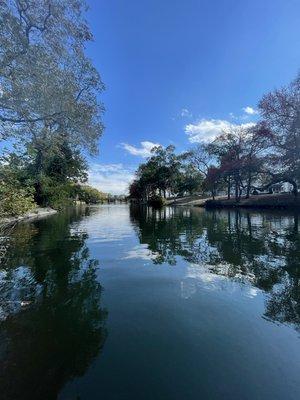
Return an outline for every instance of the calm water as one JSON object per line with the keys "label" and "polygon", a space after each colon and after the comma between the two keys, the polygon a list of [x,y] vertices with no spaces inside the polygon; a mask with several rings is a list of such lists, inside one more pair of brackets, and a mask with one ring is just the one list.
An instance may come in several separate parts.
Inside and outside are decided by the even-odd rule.
{"label": "calm water", "polygon": [[300,399],[300,235],[297,215],[289,214],[230,211],[207,212],[201,209],[170,208],[157,212],[148,209],[131,209],[124,205],[77,209],[38,221],[21,224],[9,235],[7,254],[0,272],[0,399],[67,399],[141,400],[240,399]]}

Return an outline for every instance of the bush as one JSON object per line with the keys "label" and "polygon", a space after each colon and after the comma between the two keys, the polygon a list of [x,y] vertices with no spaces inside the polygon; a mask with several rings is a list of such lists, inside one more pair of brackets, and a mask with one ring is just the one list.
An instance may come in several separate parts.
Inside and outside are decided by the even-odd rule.
{"label": "bush", "polygon": [[158,195],[153,195],[148,201],[148,205],[154,208],[162,208],[166,203],[165,199]]}
{"label": "bush", "polygon": [[0,217],[11,216],[19,216],[24,214],[32,209],[36,206],[34,201],[33,192],[33,188],[28,188],[22,189],[18,188],[13,185],[9,185],[2,183],[0,185]]}

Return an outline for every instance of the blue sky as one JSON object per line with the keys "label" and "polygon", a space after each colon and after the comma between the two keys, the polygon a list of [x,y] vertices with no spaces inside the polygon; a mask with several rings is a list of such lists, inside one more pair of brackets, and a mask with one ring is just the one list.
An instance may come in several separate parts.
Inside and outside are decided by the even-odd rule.
{"label": "blue sky", "polygon": [[174,144],[179,152],[188,148],[194,143],[201,140],[208,140],[229,124],[251,123],[257,119],[256,110],[257,103],[263,94],[292,80],[300,69],[300,0],[294,0],[87,0],[90,8],[87,15],[95,40],[87,49],[106,86],[106,91],[100,97],[106,108],[104,117],[105,131],[100,143],[100,155],[90,159],[90,183],[103,190],[118,194],[124,193],[138,164],[144,160],[153,144]]}

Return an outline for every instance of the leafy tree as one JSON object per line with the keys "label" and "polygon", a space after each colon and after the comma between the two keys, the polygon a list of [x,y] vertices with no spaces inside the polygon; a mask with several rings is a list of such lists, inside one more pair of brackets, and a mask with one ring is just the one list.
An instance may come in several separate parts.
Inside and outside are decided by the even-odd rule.
{"label": "leafy tree", "polygon": [[136,179],[130,184],[129,189],[129,197],[132,199],[141,200],[143,197],[143,188],[139,179]]}
{"label": "leafy tree", "polygon": [[269,182],[266,187],[281,181],[286,181],[292,183],[294,195],[297,195],[300,178],[300,74],[287,86],[264,95],[259,104],[259,108],[263,119],[261,125],[261,130],[268,131],[271,137],[271,143],[269,151],[269,167],[266,173],[269,177]]}
{"label": "leafy tree", "polygon": [[203,176],[195,167],[195,166],[189,163],[185,163],[181,168],[180,172],[177,178],[177,184],[176,188],[179,195],[189,194],[190,195],[198,193],[202,190],[203,184]]}
{"label": "leafy tree", "polygon": [[84,182],[87,180],[87,164],[85,160],[78,149],[72,149],[67,142],[63,141],[64,142],[50,140],[50,144],[47,140],[43,144],[44,147],[48,149],[41,158],[34,146],[28,146],[27,153],[30,161],[28,162],[26,170],[27,174],[32,177],[35,190],[35,199],[38,204],[44,205],[47,201],[50,192],[59,188],[63,190],[64,185],[66,187],[73,183]]}
{"label": "leafy tree", "polygon": [[158,192],[160,196],[166,197],[167,191],[174,193],[177,189],[177,185],[180,173],[181,162],[181,158],[175,154],[175,150],[174,146],[169,146],[165,148],[159,146],[152,149],[152,154],[149,158],[146,163],[140,165],[138,169],[136,179],[130,187],[130,196],[148,201],[147,200],[158,193],[155,192]]}
{"label": "leafy tree", "polygon": [[29,165],[23,169],[32,179],[35,200],[39,204],[63,203],[70,195],[71,182],[85,182],[87,165],[81,154],[83,150],[92,154],[97,153],[98,141],[102,134],[103,128],[101,118],[104,107],[98,101],[97,96],[104,88],[98,73],[85,54],[85,44],[93,38],[84,16],[86,5],[84,0],[3,0],[0,5],[0,138],[14,140],[23,150]]}
{"label": "leafy tree", "polygon": [[32,139],[38,149],[40,140],[44,140],[48,136],[64,135],[71,144],[78,145],[83,145],[92,151],[96,151],[96,143],[103,129],[100,118],[102,107],[97,103],[96,93],[104,87],[97,72],[84,53],[84,47],[86,42],[92,39],[91,33],[83,16],[85,5],[84,0],[19,0],[13,1],[7,0],[1,2],[0,9],[0,74],[1,96],[0,108],[1,134],[5,137],[9,134],[15,134],[19,133]]}
{"label": "leafy tree", "polygon": [[79,186],[79,184],[76,188],[77,196],[78,200],[85,202],[87,204],[95,204],[100,203],[107,199],[107,195],[92,187],[87,185],[83,185]]}
{"label": "leafy tree", "polygon": [[20,158],[15,154],[13,153],[8,156],[2,157],[0,167],[0,217],[7,216],[17,216],[25,213],[35,207],[34,198],[34,188],[30,179],[24,172],[25,159]]}

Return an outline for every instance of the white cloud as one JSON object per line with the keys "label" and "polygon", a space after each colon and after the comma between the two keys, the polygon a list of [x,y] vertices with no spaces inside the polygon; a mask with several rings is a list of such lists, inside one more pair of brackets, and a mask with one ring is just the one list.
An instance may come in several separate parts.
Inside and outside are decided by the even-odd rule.
{"label": "white cloud", "polygon": [[192,117],[192,113],[186,108],[182,108],[180,114],[181,117]]}
{"label": "white cloud", "polygon": [[122,143],[121,146],[132,155],[137,156],[139,156],[145,158],[149,157],[151,155],[151,151],[153,147],[160,146],[160,144],[159,143],[155,143],[148,141],[142,141],[141,143],[141,147],[137,147],[126,143]]}
{"label": "white cloud", "polygon": [[244,106],[243,110],[246,114],[251,115],[257,115],[259,112],[253,108],[249,106],[245,107]]}
{"label": "white cloud", "polygon": [[90,167],[88,174],[88,181],[90,185],[104,192],[117,195],[124,194],[128,193],[128,187],[130,183],[134,178],[134,172],[121,164],[104,164],[92,163]]}
{"label": "white cloud", "polygon": [[185,126],[185,133],[189,136],[189,140],[191,143],[204,142],[209,142],[215,139],[219,135],[227,131],[232,128],[238,127],[239,126],[245,128],[249,128],[255,125],[254,123],[246,123],[238,125],[230,122],[226,120],[212,119],[202,119],[198,122],[193,124],[189,124]]}

